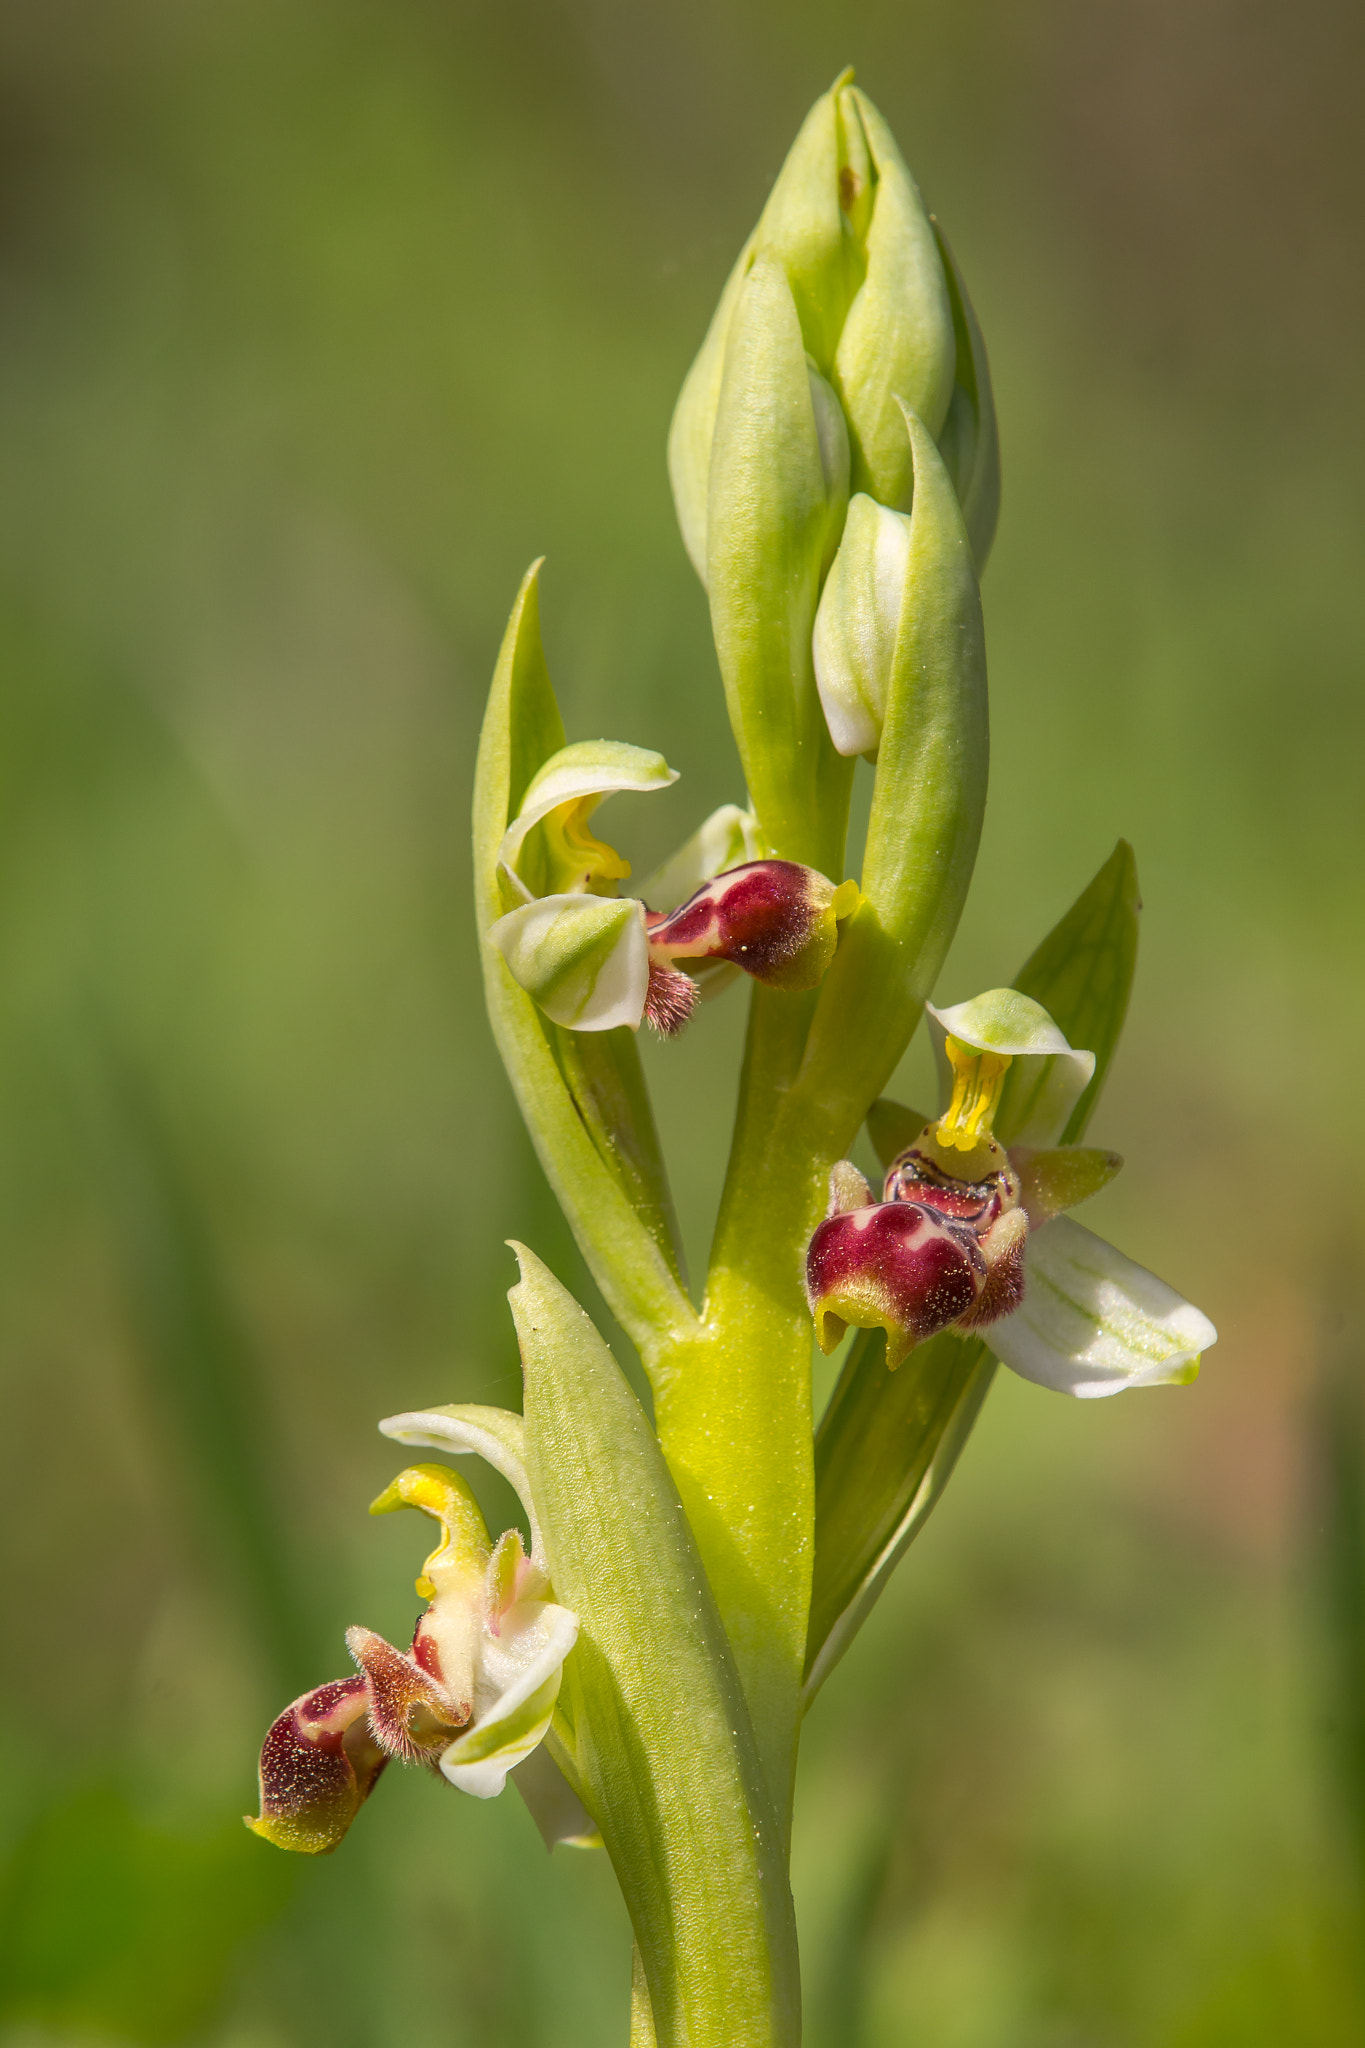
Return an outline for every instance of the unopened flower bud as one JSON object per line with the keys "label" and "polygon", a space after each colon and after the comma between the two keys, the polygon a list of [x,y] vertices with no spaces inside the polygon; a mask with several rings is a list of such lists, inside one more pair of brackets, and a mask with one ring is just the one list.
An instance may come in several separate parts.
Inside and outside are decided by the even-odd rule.
{"label": "unopened flower bud", "polygon": [[956,372],[967,411],[954,425],[955,447],[967,418],[984,422],[980,443],[984,476],[989,385],[984,382],[984,351],[973,357],[966,315],[959,321],[953,286],[930,218],[884,119],[845,73],[810,111],[721,296],[711,327],[683,385],[670,431],[669,467],[683,540],[703,582],[707,580],[707,533],[710,469],[727,354],[746,278],[754,265],[765,261],[780,268],[791,291],[803,345],[817,370],[832,386],[847,422],[852,447],[853,486],[900,510],[909,507],[913,473],[899,423],[898,401],[910,405],[936,436],[947,423]]}
{"label": "unopened flower bud", "polygon": [[[839,93],[841,115],[849,130],[861,129],[872,193],[864,234],[853,238],[866,270],[841,328],[831,377],[849,422],[853,489],[868,492],[885,505],[909,510],[914,469],[902,427],[901,404],[911,408],[935,437],[945,422],[953,389],[957,350],[948,285],[931,221],[886,122],[867,97],[850,84]],[[860,200],[856,164],[848,162],[844,180],[846,203],[855,220]]]}
{"label": "unopened flower bud", "polygon": [[911,519],[860,493],[850,500],[843,536],[822,593],[813,635],[814,669],[822,706],[836,751],[845,756],[876,753],[884,722],[911,562]]}

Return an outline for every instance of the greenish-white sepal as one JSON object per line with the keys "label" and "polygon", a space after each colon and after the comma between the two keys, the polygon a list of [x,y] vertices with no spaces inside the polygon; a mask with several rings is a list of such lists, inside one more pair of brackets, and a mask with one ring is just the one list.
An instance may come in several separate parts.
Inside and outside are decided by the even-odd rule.
{"label": "greenish-white sepal", "polygon": [[603,1847],[602,1838],[593,1819],[549,1752],[547,1745],[541,1744],[511,1770],[513,1782],[527,1807],[547,1849],[560,1845],[586,1849]]}
{"label": "greenish-white sepal", "polygon": [[979,1051],[1008,1055],[1026,1065],[1023,1120],[1011,1134],[1011,1144],[1046,1146],[1055,1142],[1095,1070],[1095,1053],[1072,1047],[1042,1005],[1011,988],[1000,988],[945,1009],[925,1005],[946,1103],[951,1092],[952,1073],[943,1044],[948,1035]]}
{"label": "greenish-white sepal", "polygon": [[641,906],[636,900],[567,893],[539,898],[497,920],[486,935],[503,957],[513,977],[555,1023],[580,1031],[606,1031],[625,1025],[637,1030],[642,1020],[649,975],[648,944]]}
{"label": "greenish-white sepal", "polygon": [[562,805],[624,792],[644,793],[666,788],[679,778],[658,753],[621,742],[601,740],[570,743],[550,757],[532,778],[518,812],[504,836],[499,856],[502,864],[513,868],[529,831]]}
{"label": "greenish-white sepal", "polygon": [[383,1435],[404,1445],[434,1448],[455,1455],[477,1455],[511,1485],[526,1513],[531,1539],[531,1559],[538,1569],[544,1570],[544,1549],[526,1471],[523,1417],[511,1411],[478,1404],[449,1404],[393,1415],[377,1425]]}
{"label": "greenish-white sepal", "polygon": [[820,599],[813,635],[814,669],[822,706],[835,748],[842,755],[874,754],[879,746],[910,568],[911,520],[859,492],[850,501],[842,538]]}
{"label": "greenish-white sepal", "polygon": [[728,803],[715,810],[665,863],[640,885],[639,894],[650,910],[669,911],[679,906],[720,873],[763,857],[763,843],[754,814]]}
{"label": "greenish-white sepal", "polygon": [[712,444],[724,370],[725,354],[734,308],[752,260],[755,237],[750,237],[728,278],[705,339],[684,380],[669,428],[667,459],[676,512],[684,546],[704,587],[707,580],[707,510]]}
{"label": "greenish-white sepal", "polygon": [[853,453],[853,486],[895,509],[909,510],[913,488],[913,458],[903,430],[899,405],[906,404],[936,436],[946,419],[954,381],[956,346],[948,287],[932,224],[887,125],[875,107],[855,88],[853,92],[877,176],[872,214],[866,237],[866,275],[848,310],[835,354],[833,380],[848,419]]}
{"label": "greenish-white sepal", "polygon": [[439,1761],[442,1774],[459,1789],[479,1798],[493,1798],[502,1792],[508,1770],[524,1760],[543,1739],[549,1727],[561,1681],[563,1662],[577,1639],[578,1616],[550,1602],[531,1599],[520,1601],[500,1617],[496,1636],[487,1624],[476,1668],[473,1725],[442,1752]]}
{"label": "greenish-white sepal", "polygon": [[1166,1283],[1067,1216],[1059,1216],[1029,1235],[1025,1259],[1026,1285],[1022,1306],[981,1334],[1000,1361],[1025,1378],[1050,1389],[1082,1398],[1102,1397],[1132,1387],[1187,1383],[1196,1377],[1200,1355],[1216,1342],[1217,1332],[1207,1317]]}

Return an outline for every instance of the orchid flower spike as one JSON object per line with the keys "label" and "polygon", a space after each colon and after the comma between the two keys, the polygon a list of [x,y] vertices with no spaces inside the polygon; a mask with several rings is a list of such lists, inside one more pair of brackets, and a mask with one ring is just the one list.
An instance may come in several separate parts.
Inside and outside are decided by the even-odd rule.
{"label": "orchid flower spike", "polygon": [[[1061,1213],[1106,1185],[1123,1163],[1113,1152],[1054,1143],[1094,1071],[1094,1055],[1071,1047],[1045,1010],[1015,990],[995,990],[951,1009],[928,1013],[948,1087],[948,1107],[890,1161],[880,1202],[849,1161],[832,1171],[829,1213],[813,1235],[807,1254],[807,1291],[821,1349],[830,1352],[849,1326],[886,1330],[888,1367],[895,1369],[914,1346],[943,1329],[982,1333],[995,1356],[1024,1377],[1056,1390],[1091,1398],[1131,1386],[1189,1382],[1217,1333],[1204,1315],[1151,1274]],[[1011,1069],[1018,1073],[1011,1121],[1027,1140],[1006,1150],[992,1133]]]}
{"label": "orchid flower spike", "polygon": [[442,1541],[426,1560],[415,1588],[428,1603],[406,1653],[366,1628],[352,1627],[345,1638],[359,1675],[324,1685],[294,1701],[267,1733],[260,1760],[260,1814],[246,1825],[279,1847],[315,1854],[334,1851],[391,1758],[423,1765],[455,1787],[484,1799],[501,1793],[508,1771],[531,1755],[549,1727],[565,1659],[577,1636],[577,1617],[555,1603],[536,1548],[528,1558],[517,1530],[508,1530],[493,1544],[467,1483],[446,1465],[424,1464],[405,1469],[372,1505],[372,1514],[415,1506],[441,1524]]}
{"label": "orchid flower spike", "polygon": [[[835,885],[811,869],[789,861],[754,859],[704,873],[710,857],[745,853],[758,842],[754,820],[730,805],[714,815],[659,875],[670,896],[684,877],[698,876],[691,894],[674,909],[652,911],[642,899],[615,895],[616,882],[630,875],[630,863],[587,831],[586,819],[608,793],[663,788],[677,778],[659,756],[613,742],[591,742],[565,747],[538,772],[502,842],[500,866],[504,897],[514,904],[487,932],[512,975],[555,1023],[578,1031],[638,1028],[645,1019],[666,1036],[685,1025],[701,993],[697,974],[729,966],[779,988],[798,990],[815,987],[833,958],[838,924],[857,904],[856,884]],[[686,959],[692,973],[674,966]]]}

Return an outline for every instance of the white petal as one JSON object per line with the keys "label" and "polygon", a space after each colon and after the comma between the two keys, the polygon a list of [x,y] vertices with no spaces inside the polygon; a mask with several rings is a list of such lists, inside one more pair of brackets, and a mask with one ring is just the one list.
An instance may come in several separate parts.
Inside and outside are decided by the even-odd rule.
{"label": "white petal", "polygon": [[672,857],[639,886],[639,895],[651,910],[668,911],[678,907],[722,871],[760,858],[763,848],[755,816],[729,803],[715,810]]}
{"label": "white petal", "polygon": [[453,1404],[399,1414],[382,1420],[378,1426],[382,1434],[405,1445],[435,1448],[456,1455],[474,1454],[503,1476],[516,1492],[529,1521],[532,1561],[543,1571],[543,1546],[524,1461],[524,1427],[521,1415],[499,1408],[474,1404]]}
{"label": "white petal", "polygon": [[525,1758],[541,1741],[550,1724],[565,1659],[578,1634],[578,1616],[552,1603],[524,1599],[502,1617],[500,1635],[484,1634],[477,1671],[474,1725],[443,1751],[439,1766],[449,1782],[478,1798],[494,1797],[502,1790],[508,1770]]}
{"label": "white petal", "polygon": [[634,899],[569,893],[542,897],[506,914],[488,929],[488,939],[502,954],[514,979],[557,1024],[577,1030],[608,1030],[624,1025],[637,1030],[642,1020],[649,975],[649,951],[641,905]]}
{"label": "white petal", "polygon": [[1210,1319],[1161,1280],[1067,1216],[1057,1217],[1029,1236],[1026,1254],[1026,1291],[1021,1307],[982,1333],[991,1351],[1016,1373],[1045,1387],[1084,1398],[1104,1396],[1130,1387],[1185,1383],[1196,1377],[1200,1355],[1218,1338]]}
{"label": "white petal", "polygon": [[909,569],[910,520],[859,492],[850,501],[844,531],[817,610],[812,647],[817,688],[836,751],[845,756],[874,752],[879,745]]}
{"label": "white petal", "polygon": [[590,796],[599,799],[615,792],[647,792],[667,787],[679,778],[658,753],[620,742],[591,741],[572,743],[553,755],[539,770],[528,787],[516,819],[510,824],[500,847],[500,860],[512,867],[529,830],[559,806]]}
{"label": "white petal", "polygon": [[1008,1143],[1044,1146],[1057,1142],[1073,1107],[1094,1074],[1095,1056],[1091,1051],[1073,1048],[1042,1006],[1013,989],[997,989],[945,1009],[925,1005],[946,1104],[953,1079],[943,1042],[948,1034],[977,1050],[1007,1054],[1025,1064],[1025,1086],[1017,1097],[1023,1112],[1008,1136]]}

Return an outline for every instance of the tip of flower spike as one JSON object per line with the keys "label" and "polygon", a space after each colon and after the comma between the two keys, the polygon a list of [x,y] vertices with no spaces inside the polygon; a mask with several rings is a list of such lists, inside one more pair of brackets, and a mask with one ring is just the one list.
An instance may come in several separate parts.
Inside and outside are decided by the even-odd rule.
{"label": "tip of flower spike", "polygon": [[676,1036],[688,1022],[699,999],[700,992],[695,981],[684,972],[651,959],[649,966],[648,982],[644,1005],[644,1018],[660,1036]]}

